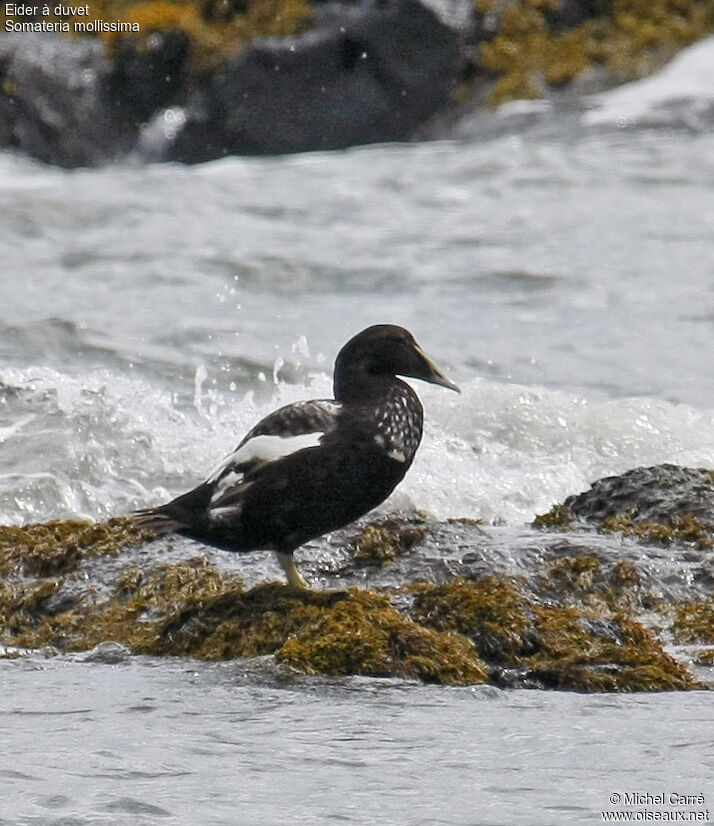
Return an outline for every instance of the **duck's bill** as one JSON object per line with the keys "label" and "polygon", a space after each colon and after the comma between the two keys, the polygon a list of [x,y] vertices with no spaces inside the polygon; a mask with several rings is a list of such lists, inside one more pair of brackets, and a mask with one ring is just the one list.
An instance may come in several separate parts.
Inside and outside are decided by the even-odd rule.
{"label": "duck's bill", "polygon": [[446,376],[442,370],[427,356],[421,348],[417,346],[417,350],[424,362],[425,369],[424,374],[417,376],[421,379],[430,383],[439,385],[452,390],[458,393],[462,393],[460,387]]}

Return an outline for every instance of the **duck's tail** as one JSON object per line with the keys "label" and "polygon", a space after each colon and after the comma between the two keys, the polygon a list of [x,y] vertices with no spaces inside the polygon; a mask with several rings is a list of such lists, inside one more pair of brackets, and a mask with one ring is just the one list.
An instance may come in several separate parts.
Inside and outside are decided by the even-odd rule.
{"label": "duck's tail", "polygon": [[138,527],[151,531],[160,536],[171,533],[183,533],[189,535],[197,529],[202,528],[207,520],[207,506],[210,501],[211,489],[205,482],[201,485],[165,504],[157,507],[139,510],[132,513],[132,519]]}
{"label": "duck's tail", "polygon": [[153,532],[158,536],[176,532],[186,528],[185,524],[165,511],[166,506],[161,506],[156,508],[144,509],[132,512],[131,517],[135,525],[141,529]]}

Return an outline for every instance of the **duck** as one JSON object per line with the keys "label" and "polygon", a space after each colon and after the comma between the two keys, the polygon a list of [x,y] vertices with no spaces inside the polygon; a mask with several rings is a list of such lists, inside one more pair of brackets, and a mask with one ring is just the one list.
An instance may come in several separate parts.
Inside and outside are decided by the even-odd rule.
{"label": "duck", "polygon": [[227,552],[274,551],[291,587],[309,588],[296,566],[292,554],[304,543],[352,523],[385,501],[409,470],[422,438],[424,413],[418,395],[403,378],[417,379],[459,392],[459,387],[429,358],[407,329],[393,324],[379,324],[368,327],[352,337],[340,350],[334,363],[333,398],[299,401],[279,408],[258,422],[227,457],[196,487],[165,504],[133,513],[136,525],[157,535],[178,534]]}

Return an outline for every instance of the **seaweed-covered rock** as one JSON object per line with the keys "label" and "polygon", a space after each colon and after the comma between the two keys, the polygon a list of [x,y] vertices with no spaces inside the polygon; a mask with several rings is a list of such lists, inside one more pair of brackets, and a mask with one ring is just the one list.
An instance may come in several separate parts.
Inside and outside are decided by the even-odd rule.
{"label": "seaweed-covered rock", "polygon": [[[355,4],[327,4],[314,9],[312,30],[300,34],[312,12],[304,1],[278,3],[251,2],[228,20],[218,19],[225,10],[214,5],[159,3],[117,4],[113,12],[141,25],[141,34],[92,39],[31,32],[0,35],[0,145],[16,147],[41,160],[71,168],[108,162],[133,149],[142,132],[141,152],[193,163],[230,154],[270,154],[346,147],[355,144],[406,138],[447,100],[458,77],[460,59],[457,33],[417,0],[364,0]],[[186,103],[177,117],[158,110]],[[140,128],[154,116],[152,128]]]}
{"label": "seaweed-covered rock", "polygon": [[397,677],[452,684],[484,683],[489,676],[472,644],[467,638],[422,627],[393,607],[386,596],[363,590],[312,592],[271,582],[246,591],[239,576],[222,573],[199,558],[178,563],[160,565],[145,572],[132,565],[117,578],[112,596],[100,602],[88,594],[69,603],[57,598],[64,583],[59,579],[28,582],[0,583],[0,639],[31,648],[50,646],[61,651],[84,651],[109,641],[125,645],[132,652],[156,655],[191,656],[212,660],[275,654],[278,662],[310,674]]}
{"label": "seaweed-covered rock", "polygon": [[457,78],[460,59],[456,34],[417,0],[365,0],[357,5],[329,4],[316,9],[313,29],[300,37],[257,41],[234,60],[229,60],[212,80],[189,99],[183,124],[163,150],[168,159],[195,162],[233,154],[271,154],[341,148],[356,144],[403,139],[446,102]]}
{"label": "seaweed-covered rock", "polygon": [[607,14],[612,11],[614,0],[555,0],[555,2],[548,3],[544,9],[553,31],[561,31],[576,27],[587,20]]}
{"label": "seaweed-covered rock", "polygon": [[[489,41],[501,31],[514,32],[516,21],[520,19],[520,32],[525,35],[541,24],[547,24],[548,31],[556,33],[575,28],[585,21],[611,13],[614,0],[475,0],[476,16],[476,39],[480,41]],[[545,25],[539,27],[545,29]]]}
{"label": "seaweed-covered rock", "polygon": [[421,586],[411,613],[418,622],[435,629],[456,631],[471,638],[481,655],[488,661],[499,664],[514,663],[529,646],[528,638],[533,626],[531,619],[527,616],[527,601],[515,585],[497,577],[486,577],[473,583],[458,579],[440,586]]}
{"label": "seaweed-covered rock", "polygon": [[390,605],[387,598],[368,592],[354,592],[349,600],[339,604],[315,624],[290,637],[277,654],[278,661],[308,673],[335,675],[358,674],[383,677],[392,676],[459,685],[486,682],[488,675],[472,644],[462,636],[431,630],[413,622]]}
{"label": "seaweed-covered rock", "polygon": [[668,544],[675,541],[694,543],[699,549],[711,549],[714,545],[714,472],[703,468],[689,468],[668,464],[634,469],[621,475],[604,478],[593,483],[588,491],[568,497],[562,504],[555,505],[550,512],[536,517],[533,526],[544,529],[594,525],[601,532],[615,532],[634,537],[642,541]]}
{"label": "seaweed-covered rock", "polygon": [[[655,588],[646,549],[629,542],[635,559],[621,559],[623,542],[606,534],[545,534],[530,530],[526,536],[459,523],[430,523],[419,516],[401,521],[395,517],[367,526],[357,540],[369,545],[369,561],[341,564],[333,558],[352,560],[355,536],[349,530],[307,552],[319,558],[311,579],[322,582],[324,590],[308,591],[265,580],[271,570],[264,568],[266,554],[233,555],[204,549],[212,558],[196,557],[196,544],[180,538],[151,542],[125,518],[98,525],[74,520],[21,527],[0,527],[0,643],[17,652],[27,648],[61,652],[88,651],[110,642],[125,652],[215,660],[272,656],[277,666],[311,674],[399,677],[446,684],[491,682],[508,687],[556,688],[586,691],[646,691],[697,688],[686,664],[675,661],[662,648],[668,640],[706,644],[713,640],[710,590],[694,588],[694,576],[668,600]],[[433,557],[452,556],[448,564],[432,567]],[[394,552],[398,555],[386,569],[380,564]],[[243,573],[259,584],[247,588]],[[501,556],[503,540],[508,541],[507,555]]]}
{"label": "seaweed-covered rock", "polygon": [[532,678],[547,687],[588,691],[648,691],[679,690],[700,687],[684,666],[668,655],[654,635],[639,622],[623,615],[614,615],[606,620],[573,607],[538,605],[534,608],[536,618],[537,652],[525,660]]}
{"label": "seaweed-covered rock", "polygon": [[636,468],[620,475],[603,478],[593,483],[588,491],[568,497],[563,505],[575,518],[599,524],[606,519],[624,513],[634,513],[638,522],[663,522],[674,516],[693,515],[703,523],[714,526],[714,471],[701,468],[691,468],[668,464],[644,468]]}
{"label": "seaweed-covered rock", "polygon": [[[419,621],[430,627],[456,631],[472,639],[485,662],[499,666],[492,673],[493,680],[509,686],[545,687],[584,691],[653,691],[695,688],[697,684],[684,667],[663,651],[661,643],[641,623],[621,613],[602,612],[576,605],[557,605],[550,601],[543,603],[527,599],[517,587],[498,578],[491,577],[474,583],[459,581],[423,589],[417,599],[413,614]],[[578,568],[592,568],[592,563],[588,560]]]}
{"label": "seaweed-covered rock", "polygon": [[676,606],[673,627],[673,637],[679,643],[697,643],[714,644],[714,594],[707,601],[689,602]]}
{"label": "seaweed-covered rock", "polygon": [[150,533],[140,530],[129,518],[115,518],[103,523],[93,523],[83,520],[70,520],[15,526],[0,526],[0,575],[20,574],[29,577],[50,577],[75,571],[82,560],[88,557],[108,554],[115,555],[124,549],[141,544],[151,537]]}
{"label": "seaweed-covered rock", "polygon": [[604,79],[602,85],[637,79],[659,68],[681,48],[708,34],[714,27],[714,4],[709,0],[555,0],[475,0],[478,13],[477,37],[481,42],[471,74],[482,80],[485,74],[495,80],[488,92],[488,101],[495,105],[514,99],[542,97],[554,87],[563,86],[585,71],[599,69]]}
{"label": "seaweed-covered rock", "polygon": [[[450,134],[462,108],[542,96],[578,77],[593,88],[638,78],[659,68],[681,48],[714,31],[714,0],[356,0],[348,3],[295,0],[97,0],[87,18],[89,37],[68,37],[52,32],[0,33],[0,146],[16,147],[43,161],[69,167],[103,164],[134,150],[147,159],[197,162],[234,154],[273,154],[341,148],[357,144]],[[128,33],[103,33],[97,38],[95,25],[104,18],[134,29]],[[0,4],[0,23],[19,23]],[[46,22],[68,24],[66,17],[50,15]],[[35,25],[38,16],[23,16],[23,24]]]}
{"label": "seaweed-covered rock", "polygon": [[410,550],[426,536],[426,529],[419,525],[415,526],[399,524],[394,520],[385,520],[378,524],[367,524],[356,539],[354,559],[365,564],[375,563],[381,566],[385,566]]}

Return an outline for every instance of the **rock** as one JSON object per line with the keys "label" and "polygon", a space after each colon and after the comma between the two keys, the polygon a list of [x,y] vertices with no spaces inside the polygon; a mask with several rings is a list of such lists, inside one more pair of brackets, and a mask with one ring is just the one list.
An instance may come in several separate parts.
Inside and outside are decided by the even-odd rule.
{"label": "rock", "polygon": [[[682,551],[681,558],[695,562],[703,561],[714,547],[714,471],[664,464],[648,468],[637,468],[618,476],[609,477],[596,481],[587,492],[568,497],[562,504],[556,504],[550,511],[535,518],[533,527],[548,530],[596,529],[601,534],[620,534],[644,544],[664,546],[679,545]],[[712,580],[713,574],[706,565],[702,565],[691,574],[701,581]]]}
{"label": "rock", "polygon": [[[103,663],[121,662],[129,653],[217,660],[240,659],[240,679],[284,682],[298,672],[310,674],[389,676],[449,684],[478,684],[487,679],[498,686],[599,691],[669,690],[699,687],[689,670],[689,657],[679,664],[665,651],[671,622],[675,641],[706,643],[712,638],[711,565],[688,561],[690,556],[597,532],[544,533],[523,527],[482,527],[470,520],[433,522],[416,513],[405,520],[395,515],[354,536],[355,526],[316,540],[305,549],[311,581],[320,582],[320,590],[305,591],[267,580],[278,571],[265,554],[227,554],[179,537],[158,539],[132,531],[126,519],[95,525],[74,520],[26,526],[0,526],[0,656],[17,656],[35,648],[49,653],[86,652],[78,658]],[[367,565],[356,557],[356,538],[375,538],[412,543],[386,565]],[[55,561],[65,553],[75,566],[58,576]],[[26,565],[30,553],[53,564]],[[696,674],[713,686],[714,670]],[[254,658],[273,656],[277,664],[262,660],[257,672]]]}
{"label": "rock", "polygon": [[595,482],[588,491],[567,498],[563,504],[576,519],[600,523],[609,518],[630,513],[635,521],[664,523],[676,516],[692,515],[706,525],[714,526],[714,472],[701,468],[691,468],[668,464],[663,464],[652,467],[633,469],[621,475],[604,478]]}
{"label": "rock", "polygon": [[610,13],[613,4],[612,0],[559,0],[557,8],[548,12],[547,16],[553,32],[563,31],[574,28],[589,19]]}
{"label": "rock", "polygon": [[0,144],[18,148],[43,161],[69,167],[92,165],[113,160],[129,146],[130,138],[118,128],[112,113],[106,105],[103,83],[108,68],[102,43],[94,39],[72,40],[61,35],[24,33],[3,35],[0,40]]}
{"label": "rock", "polygon": [[258,40],[237,58],[229,61],[204,89],[198,90],[189,98],[184,123],[164,150],[168,159],[195,163],[232,154],[270,154],[343,148],[351,145],[405,139],[425,120],[446,102],[458,76],[460,60],[457,35],[417,0],[368,0],[358,5],[329,4],[316,9],[314,29],[300,37]]}
{"label": "rock", "polygon": [[82,662],[98,663],[112,665],[121,663],[126,661],[131,654],[130,649],[126,646],[113,641],[105,641],[100,643],[90,650],[79,655],[77,659]]}
{"label": "rock", "polygon": [[190,47],[188,35],[179,29],[153,32],[143,43],[133,38],[124,38],[118,41],[113,57],[112,69],[107,76],[105,85],[110,104],[116,106],[121,116],[134,124],[146,122],[158,109],[169,106],[177,101],[188,85],[188,60]]}

